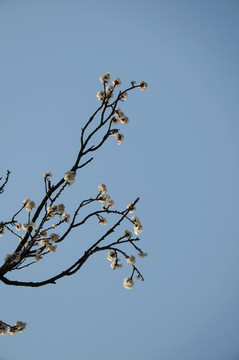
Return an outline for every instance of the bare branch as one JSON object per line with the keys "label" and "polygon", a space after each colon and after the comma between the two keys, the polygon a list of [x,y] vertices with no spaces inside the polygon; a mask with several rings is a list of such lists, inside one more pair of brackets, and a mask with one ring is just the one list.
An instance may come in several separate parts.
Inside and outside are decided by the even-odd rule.
{"label": "bare branch", "polygon": [[[6,177],[4,182],[0,187],[0,193],[1,195],[4,191],[4,189],[9,179],[9,176],[11,172],[8,170],[7,171]],[[1,182],[2,178],[2,176],[0,179]]]}

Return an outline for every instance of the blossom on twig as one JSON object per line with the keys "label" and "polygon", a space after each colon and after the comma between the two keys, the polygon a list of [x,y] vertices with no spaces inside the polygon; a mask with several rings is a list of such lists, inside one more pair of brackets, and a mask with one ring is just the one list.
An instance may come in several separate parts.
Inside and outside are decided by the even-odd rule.
{"label": "blossom on twig", "polygon": [[108,72],[106,73],[100,77],[100,81],[103,83],[109,83],[110,79],[110,73]]}
{"label": "blossom on twig", "polygon": [[147,88],[148,84],[146,82],[142,81],[139,83],[139,88],[142,92],[143,91]]}
{"label": "blossom on twig", "polygon": [[67,171],[64,175],[64,180],[67,181],[67,182],[69,186],[73,184],[75,180],[76,174],[76,172],[72,171]]}
{"label": "blossom on twig", "polygon": [[134,265],[136,260],[134,256],[133,255],[129,257],[128,257],[126,261],[129,265]]}
{"label": "blossom on twig", "polygon": [[132,289],[134,285],[134,281],[130,278],[125,278],[123,284],[126,289]]}

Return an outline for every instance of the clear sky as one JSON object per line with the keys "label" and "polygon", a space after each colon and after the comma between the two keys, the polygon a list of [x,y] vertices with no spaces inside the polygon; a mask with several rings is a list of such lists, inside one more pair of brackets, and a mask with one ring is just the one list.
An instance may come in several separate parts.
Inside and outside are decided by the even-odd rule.
{"label": "clear sky", "polygon": [[[56,180],[71,167],[78,148],[81,127],[98,105],[96,94],[101,88],[99,77],[107,71],[121,79],[126,88],[131,80],[148,81],[149,87],[145,92],[135,91],[121,107],[131,120],[124,128],[125,142],[119,147],[112,138],[78,178],[65,197],[65,202],[70,212],[84,198],[95,194],[100,183],[106,183],[110,194],[119,209],[140,195],[136,214],[144,225],[141,246],[150,256],[137,262],[145,277],[145,282],[137,282],[133,290],[123,289],[123,278],[129,275],[128,265],[117,271],[112,271],[104,253],[91,258],[77,274],[54,285],[36,289],[9,287],[1,283],[1,319],[11,323],[20,320],[28,322],[28,328],[20,335],[0,337],[0,360],[38,360],[43,359],[96,360],[146,360],[239,360],[239,229],[238,225],[239,207],[239,124],[238,113],[239,77],[238,68],[239,0],[163,0],[133,1],[21,0],[0,0],[0,117],[1,121],[0,162],[1,177],[8,168],[12,173],[5,193],[1,197],[0,212],[2,220],[7,220],[27,195],[37,203],[41,200],[43,189],[42,173],[50,170]],[[72,236],[56,252],[24,273],[12,273],[11,279],[42,280],[68,267],[103,230],[93,222]],[[0,243],[0,261],[16,247],[15,239],[2,237]]]}

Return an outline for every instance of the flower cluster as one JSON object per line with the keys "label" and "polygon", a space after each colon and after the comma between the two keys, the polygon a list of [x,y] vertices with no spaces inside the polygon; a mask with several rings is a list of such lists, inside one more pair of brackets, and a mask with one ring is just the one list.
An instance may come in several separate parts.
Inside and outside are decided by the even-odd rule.
{"label": "flower cluster", "polygon": [[[47,251],[52,252],[50,253],[56,252],[57,247],[58,246],[54,244],[59,240],[60,236],[58,234],[52,233],[49,238],[40,240],[40,245],[46,249]],[[39,249],[38,249],[36,253],[35,256],[35,261],[37,261],[42,257],[40,257],[41,249]]]}
{"label": "flower cluster", "polygon": [[133,255],[129,257],[128,257],[126,261],[129,265],[134,265],[136,261],[135,257]]}
{"label": "flower cluster", "polygon": [[60,215],[60,218],[64,219],[64,221],[68,224],[70,220],[70,214],[69,213],[65,213],[64,211],[64,213]]}
{"label": "flower cluster", "polygon": [[103,83],[109,83],[110,81],[110,73],[108,72],[106,73],[100,77],[100,81]]}
{"label": "flower cluster", "polygon": [[134,228],[134,232],[137,236],[140,232],[141,234],[143,230],[143,227],[141,223],[138,218],[139,217],[133,216],[132,218],[133,220]]}
{"label": "flower cluster", "polygon": [[69,186],[73,184],[75,180],[76,174],[76,172],[72,171],[67,171],[64,175],[64,179],[67,183]]}
{"label": "flower cluster", "polygon": [[129,213],[134,213],[136,211],[136,207],[131,203],[130,202],[127,206],[127,209],[129,209]]}
{"label": "flower cluster", "polygon": [[[70,214],[65,212],[65,206],[64,204],[60,204],[58,205],[53,205],[48,207],[47,210],[47,218],[54,218],[55,215],[59,215],[60,219],[62,219],[67,223],[69,223],[70,218]],[[57,225],[53,225],[54,228]]]}
{"label": "flower cluster", "polygon": [[125,229],[122,233],[122,234],[125,238],[129,238],[132,237],[132,233],[130,231],[126,230]]}
{"label": "flower cluster", "polygon": [[122,268],[122,264],[119,264],[120,259],[117,257],[117,253],[115,251],[111,251],[107,253],[107,258],[111,263],[111,267],[113,270],[117,269]]}
{"label": "flower cluster", "polygon": [[125,278],[123,284],[126,289],[132,289],[134,285],[134,281],[130,278]]}
{"label": "flower cluster", "polygon": [[20,230],[21,228],[26,231],[30,228],[33,228],[31,229],[35,230],[35,223],[31,221],[30,222],[23,224],[16,224],[15,228],[17,229],[15,230]]}
{"label": "flower cluster", "polygon": [[102,208],[102,210],[107,210],[107,208],[112,208],[114,206],[114,202],[108,194],[105,193],[107,192],[106,185],[104,184],[100,184],[98,187],[98,188],[101,192],[97,197],[97,201],[103,203]]}
{"label": "flower cluster", "polygon": [[114,117],[111,120],[113,124],[117,124],[119,121],[123,124],[127,124],[129,121],[129,119],[120,108],[117,108],[115,111]]}
{"label": "flower cluster", "polygon": [[113,136],[115,136],[116,140],[119,146],[123,141],[124,139],[124,135],[119,133],[118,130],[119,129],[113,129],[110,131],[110,135]]}
{"label": "flower cluster", "polygon": [[98,187],[99,190],[104,194],[106,194],[107,193],[107,189],[105,184],[100,184]]}
{"label": "flower cluster", "polygon": [[24,199],[23,204],[23,205],[28,212],[31,212],[35,207],[36,206],[34,201],[31,201],[28,197]]}
{"label": "flower cluster", "polygon": [[[103,103],[105,99],[109,99],[113,97],[113,93],[115,88],[121,85],[121,80],[118,78],[114,78],[113,82],[112,80],[112,85],[105,87],[106,84],[109,84],[110,80],[110,73],[108,72],[106,73],[100,77],[100,81],[104,84],[104,90],[105,91],[101,90],[96,94],[97,99]],[[128,97],[128,93],[125,91],[121,92],[123,93],[120,92],[118,98],[121,101],[126,101]],[[142,91],[146,89],[148,85],[146,82],[142,81],[136,86]],[[132,80],[131,83],[132,86],[135,87],[136,82]],[[106,100],[105,105],[107,105],[108,101],[107,102]]]}
{"label": "flower cluster", "polygon": [[53,205],[48,207],[47,210],[48,218],[53,218],[56,214],[61,215],[64,213],[65,209],[65,205],[64,204],[61,204],[57,205]]}
{"label": "flower cluster", "polygon": [[6,335],[8,332],[11,335],[13,335],[17,333],[22,333],[26,327],[27,323],[20,321],[14,322],[16,323],[12,326],[8,325],[2,321],[0,321],[0,335]]}

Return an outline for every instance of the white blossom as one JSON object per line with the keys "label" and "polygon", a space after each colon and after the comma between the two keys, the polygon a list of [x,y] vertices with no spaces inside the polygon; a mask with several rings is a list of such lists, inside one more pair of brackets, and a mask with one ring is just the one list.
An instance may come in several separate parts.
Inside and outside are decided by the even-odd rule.
{"label": "white blossom", "polygon": [[7,325],[1,321],[0,322],[0,335],[5,335],[7,332]]}
{"label": "white blossom", "polygon": [[109,83],[110,79],[110,73],[108,72],[106,73],[100,77],[100,81],[103,83]]}
{"label": "white blossom", "polygon": [[16,321],[14,325],[18,328],[18,330],[20,333],[23,332],[23,331],[26,327],[27,323],[20,321]]}
{"label": "white blossom", "polygon": [[40,260],[41,258],[42,260],[42,257],[40,253],[41,251],[42,250],[38,249],[35,254],[34,262],[35,261],[36,262]]}
{"label": "white blossom", "polygon": [[107,87],[106,88],[106,92],[110,92],[114,91],[114,87],[111,85]]}
{"label": "white blossom", "polygon": [[15,228],[17,231],[21,230],[22,226],[19,222],[18,224],[15,225]]}
{"label": "white blossom", "polygon": [[4,236],[4,229],[3,226],[0,230],[0,237]]}
{"label": "white blossom", "polygon": [[129,118],[126,116],[125,116],[120,119],[120,120],[122,124],[127,124],[129,122]]}
{"label": "white blossom", "polygon": [[105,184],[100,184],[98,187],[99,190],[104,194],[106,194],[107,191],[106,186]]}
{"label": "white blossom", "polygon": [[40,245],[43,247],[45,247],[49,245],[49,241],[47,239],[44,239],[40,240]]}
{"label": "white blossom", "polygon": [[34,231],[36,227],[35,228],[35,223],[31,221],[28,223],[29,227],[32,227],[33,229]]}
{"label": "white blossom", "polygon": [[147,253],[139,252],[138,255],[141,259],[142,258],[149,256],[148,255]]}
{"label": "white blossom", "polygon": [[101,89],[96,95],[96,96],[99,101],[103,101],[104,100],[104,96],[105,96],[103,91]]}
{"label": "white blossom", "polygon": [[55,215],[53,211],[50,211],[50,208],[47,216],[48,219],[54,218]]}
{"label": "white blossom", "polygon": [[116,123],[120,120],[122,124],[127,124],[129,121],[129,119],[120,108],[117,108],[115,111],[115,119],[114,123]]}
{"label": "white blossom", "polygon": [[48,206],[47,211],[48,214],[52,212],[53,212],[53,207],[52,206]]}
{"label": "white blossom", "polygon": [[111,120],[113,124],[115,124],[119,123],[120,119],[119,121],[119,118],[118,118],[114,116],[114,118],[113,116]]}
{"label": "white blossom", "polygon": [[52,173],[50,172],[44,172],[43,176],[45,177],[47,181],[49,181],[49,177],[52,177]]}
{"label": "white blossom", "polygon": [[127,100],[128,96],[128,93],[127,92],[123,92],[120,96],[120,100],[124,101]]}
{"label": "white blossom", "polygon": [[114,204],[114,201],[111,199],[107,201],[106,204],[109,208],[113,208]]}
{"label": "white blossom", "polygon": [[106,94],[107,98],[113,98],[113,90],[114,90],[113,86],[110,86],[106,87]]}
{"label": "white blossom", "polygon": [[125,229],[122,233],[124,237],[129,238],[133,235],[132,234],[130,231],[126,230]]}
{"label": "white blossom", "polygon": [[30,200],[30,198],[26,197],[23,201],[23,205],[25,206]]}
{"label": "white blossom", "polygon": [[111,263],[110,265],[113,270],[116,268],[117,263],[117,259],[114,259]]}
{"label": "white blossom", "polygon": [[61,214],[64,213],[65,209],[65,205],[63,204],[59,204],[58,206],[57,204],[56,211],[56,212]]}
{"label": "white blossom", "polygon": [[132,86],[134,86],[136,83],[136,81],[132,80],[131,81]]}
{"label": "white blossom", "polygon": [[121,84],[121,80],[119,78],[115,78],[112,82],[113,85],[116,86],[120,86]]}
{"label": "white blossom", "polygon": [[29,241],[26,241],[23,248],[26,249],[29,247]]}
{"label": "white blossom", "polygon": [[119,146],[123,141],[124,139],[124,135],[119,133],[116,134],[116,139]]}
{"label": "white blossom", "polygon": [[68,213],[64,213],[60,215],[60,218],[64,219],[67,224],[69,223],[70,219],[70,214]]}
{"label": "white blossom", "polygon": [[126,262],[130,265],[134,265],[136,260],[135,261],[135,257],[133,256],[131,256],[127,258]]}
{"label": "white blossom", "polygon": [[116,257],[116,253],[113,251],[109,251],[107,254],[107,258],[109,261],[113,261]]}
{"label": "white blossom", "polygon": [[12,262],[16,262],[20,261],[20,253],[17,252],[17,253],[12,254],[14,255],[12,261]]}
{"label": "white blossom", "polygon": [[118,132],[118,129],[112,129],[110,133],[111,136],[117,136]]}
{"label": "white blossom", "polygon": [[47,249],[45,249],[51,252],[51,253],[55,253],[57,248],[57,245],[48,245]]}
{"label": "white blossom", "polygon": [[67,171],[64,175],[64,180],[67,181],[68,185],[69,185],[73,184],[75,180],[76,174],[74,171]]}
{"label": "white blossom", "polygon": [[60,236],[57,234],[54,233],[50,234],[50,240],[53,244],[54,243],[58,240]]}
{"label": "white blossom", "polygon": [[57,206],[56,205],[52,205],[52,206],[47,207],[47,213],[49,214],[55,212],[56,212],[57,208]]}
{"label": "white blossom", "polygon": [[36,206],[34,201],[28,201],[25,205],[25,209],[29,212],[33,210]]}
{"label": "white blossom", "polygon": [[132,204],[134,203],[130,203],[127,205],[127,209],[130,209],[129,213],[134,213],[136,211],[136,207]]}
{"label": "white blossom", "polygon": [[134,232],[137,236],[140,232],[141,234],[143,230],[143,227],[141,223],[138,218],[139,217],[133,216],[132,219],[133,219],[134,227]]}
{"label": "white blossom", "polygon": [[107,223],[107,222],[106,218],[100,217],[98,220],[98,222],[102,225],[106,225]]}
{"label": "white blossom", "polygon": [[139,88],[142,92],[143,91],[147,88],[148,84],[146,82],[142,81],[139,83]]}
{"label": "white blossom", "polygon": [[125,112],[122,112],[120,108],[117,108],[115,111],[115,118],[120,120],[122,118],[125,116],[124,113]]}
{"label": "white blossom", "polygon": [[103,202],[101,203],[106,202],[110,200],[110,196],[107,194],[101,194],[97,197],[97,201],[99,202]]}
{"label": "white blossom", "polygon": [[22,223],[21,228],[26,231],[27,229],[28,231],[29,227],[32,227],[34,231],[35,229],[35,223],[34,222],[31,222],[27,223],[23,224]]}
{"label": "white blossom", "polygon": [[41,237],[47,237],[47,232],[45,230],[41,230],[39,234]]}
{"label": "white blossom", "polygon": [[15,335],[18,331],[17,327],[13,327],[15,326],[11,327],[8,329],[8,333],[11,335]]}
{"label": "white blossom", "polygon": [[123,284],[126,289],[132,289],[134,285],[134,283],[132,279],[130,278],[125,278]]}
{"label": "white blossom", "polygon": [[113,270],[122,268],[122,264],[118,264],[119,259],[115,258],[115,260],[114,258],[110,265]]}

